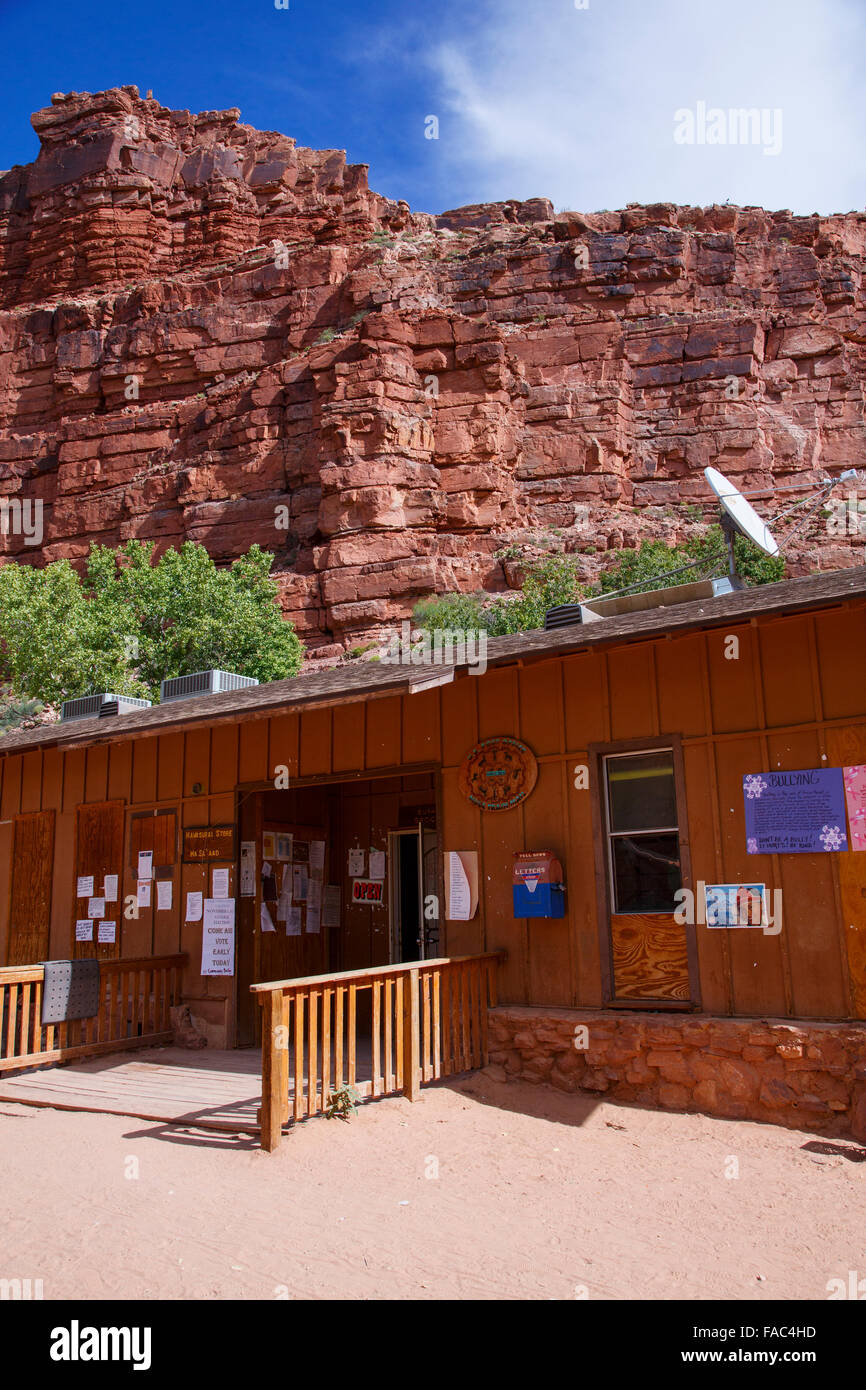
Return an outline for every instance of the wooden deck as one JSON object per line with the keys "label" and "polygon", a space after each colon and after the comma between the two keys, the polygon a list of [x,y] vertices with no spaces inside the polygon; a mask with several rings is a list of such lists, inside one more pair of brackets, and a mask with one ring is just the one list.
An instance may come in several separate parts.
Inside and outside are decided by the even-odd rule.
{"label": "wooden deck", "polygon": [[257,1112],[261,1102],[261,1057],[258,1049],[227,1051],[206,1049],[194,1051],[167,1046],[92,1058],[13,1075],[0,1075],[0,1101],[71,1110],[115,1114],[233,1132],[258,1131]]}

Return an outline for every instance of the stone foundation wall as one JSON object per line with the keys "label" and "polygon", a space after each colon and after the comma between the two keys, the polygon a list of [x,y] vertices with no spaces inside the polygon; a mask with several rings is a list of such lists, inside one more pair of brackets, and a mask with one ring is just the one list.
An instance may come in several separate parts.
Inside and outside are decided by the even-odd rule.
{"label": "stone foundation wall", "polygon": [[722,1117],[766,1121],[794,1128],[866,1138],[866,1023],[834,1023],[633,1012],[504,1007],[489,1011],[490,1072],[494,1077],[550,1084],[566,1092],[594,1093],[617,1100],[681,1111],[698,1111]]}

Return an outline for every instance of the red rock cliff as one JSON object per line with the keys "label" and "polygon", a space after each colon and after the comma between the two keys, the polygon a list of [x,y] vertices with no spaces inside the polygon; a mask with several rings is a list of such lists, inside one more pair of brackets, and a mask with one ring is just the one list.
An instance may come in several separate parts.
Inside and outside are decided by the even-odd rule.
{"label": "red rock cliff", "polygon": [[[866,214],[800,217],[756,208],[633,206],[619,212],[555,214],[546,199],[464,208],[433,218],[369,191],[366,166],[348,166],[343,152],[305,150],[283,135],[242,125],[238,110],[192,114],[171,110],[127,87],[98,94],[58,95],[31,119],[43,145],[36,162],[0,176],[0,494],[43,499],[46,533],[39,549],[10,534],[3,553],[32,561],[85,556],[90,540],[202,541],[217,559],[235,558],[254,541],[275,551],[285,605],[306,641],[323,652],[370,635],[436,589],[504,588],[513,567],[495,556],[504,546],[576,550],[591,575],[602,552],[650,536],[685,536],[713,515],[701,471],[710,462],[751,488],[864,465]],[[820,528],[794,552],[794,570],[862,562],[863,540],[828,537]]]}

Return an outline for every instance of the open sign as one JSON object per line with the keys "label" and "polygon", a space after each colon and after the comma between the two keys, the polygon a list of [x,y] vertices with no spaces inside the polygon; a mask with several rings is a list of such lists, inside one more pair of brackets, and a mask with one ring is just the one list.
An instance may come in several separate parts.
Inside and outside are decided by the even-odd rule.
{"label": "open sign", "polygon": [[369,880],[355,879],[352,884],[352,901],[358,903],[376,903],[381,904],[383,900],[384,880]]}

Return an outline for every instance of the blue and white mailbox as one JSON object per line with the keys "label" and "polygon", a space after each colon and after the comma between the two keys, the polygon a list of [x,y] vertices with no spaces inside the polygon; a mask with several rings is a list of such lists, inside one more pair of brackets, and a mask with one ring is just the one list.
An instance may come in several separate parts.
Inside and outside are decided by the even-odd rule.
{"label": "blue and white mailbox", "polygon": [[519,852],[514,854],[512,887],[514,918],[540,918],[561,919],[565,913],[565,890],[561,865],[552,851],[542,851],[537,853]]}

